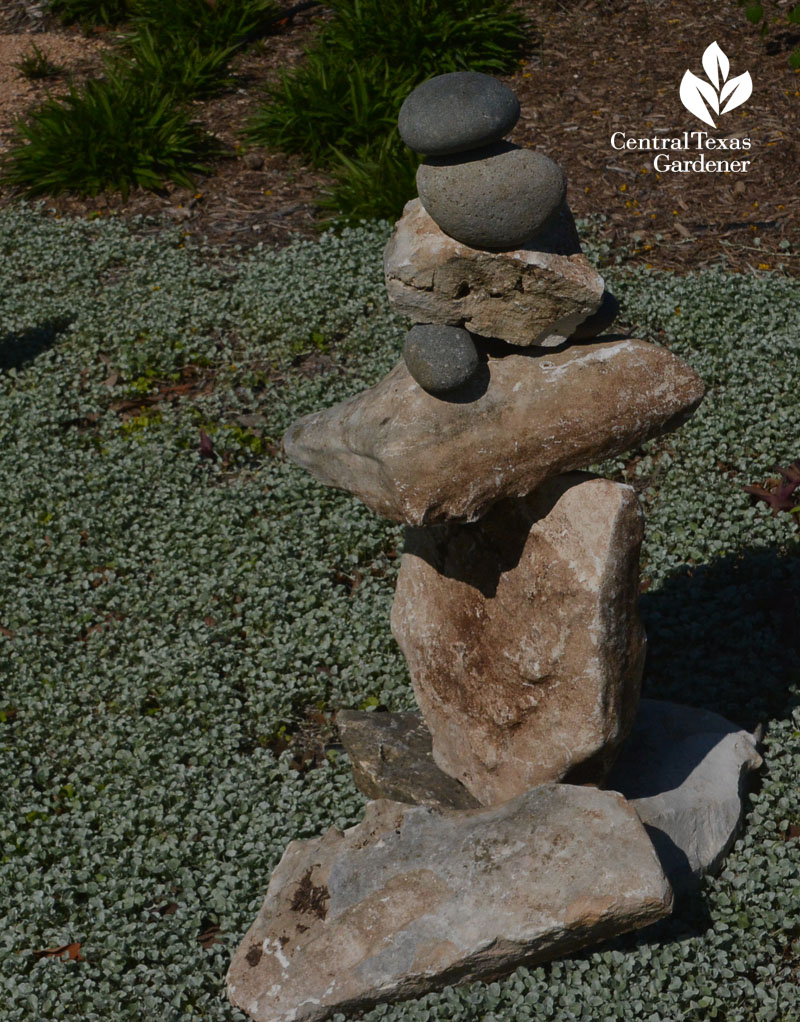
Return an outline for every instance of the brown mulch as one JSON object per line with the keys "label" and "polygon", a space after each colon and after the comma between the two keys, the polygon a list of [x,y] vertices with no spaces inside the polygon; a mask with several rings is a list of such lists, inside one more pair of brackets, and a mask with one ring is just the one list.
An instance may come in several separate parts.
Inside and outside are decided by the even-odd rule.
{"label": "brown mulch", "polygon": [[[700,0],[588,0],[568,2],[520,0],[533,25],[528,46],[516,73],[506,79],[520,97],[523,113],[512,139],[550,154],[565,168],[569,182],[569,202],[576,216],[604,215],[603,237],[622,261],[685,272],[722,261],[737,271],[782,267],[786,273],[800,274],[800,238],[798,234],[798,104],[800,77],[789,65],[788,53],[800,43],[785,26],[771,28],[765,40],[735,3]],[[312,236],[322,217],[314,202],[329,180],[296,158],[262,150],[242,151],[241,130],[259,103],[264,85],[301,60],[319,19],[326,16],[325,4],[296,13],[235,64],[236,87],[222,97],[195,105],[197,117],[230,148],[231,156],[218,162],[213,175],[198,182],[196,192],[170,187],[161,195],[135,192],[124,205],[117,194],[86,200],[62,196],[47,201],[59,214],[163,214],[214,246],[284,245],[295,232]],[[755,86],[750,100],[720,121],[719,138],[746,134],[753,142],[749,153],[728,156],[752,160],[747,173],[654,173],[651,152],[615,151],[609,141],[614,130],[636,137],[673,136],[706,127],[682,106],[677,91],[686,68],[702,75],[701,54],[715,39],[731,59],[731,76],[750,71]],[[77,32],[56,25],[41,2],[6,0],[0,19],[0,33]],[[17,199],[12,190],[0,189],[0,207]],[[792,6],[777,0],[773,13]]]}
{"label": "brown mulch", "polygon": [[[800,273],[798,142],[800,75],[789,66],[788,51],[800,45],[800,38],[775,30],[763,41],[759,30],[748,23],[741,7],[729,2],[629,2],[592,0],[584,3],[544,4],[538,23],[543,39],[539,58],[530,60],[513,82],[523,105],[525,125],[519,141],[530,141],[563,163],[569,179],[569,203],[578,217],[601,212],[609,218],[607,238],[614,247],[637,242],[635,261],[684,272],[721,261],[722,256],[737,271],[783,264],[787,272]],[[715,135],[746,134],[752,141],[750,170],[743,174],[653,172],[653,152],[615,151],[610,144],[611,133],[621,130],[634,137],[675,136],[700,128]],[[714,132],[686,111],[679,98],[679,84],[687,68],[702,76],[701,56],[715,39],[731,59],[731,76],[750,71],[754,84],[752,98],[720,120],[724,131]],[[786,238],[795,252],[788,256],[779,245]]]}

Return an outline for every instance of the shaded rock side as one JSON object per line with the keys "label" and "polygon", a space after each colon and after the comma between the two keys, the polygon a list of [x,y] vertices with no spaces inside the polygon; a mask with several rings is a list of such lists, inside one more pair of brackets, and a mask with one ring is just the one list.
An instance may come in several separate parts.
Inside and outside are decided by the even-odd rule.
{"label": "shaded rock side", "polygon": [[619,312],[619,302],[612,293],[606,289],[599,309],[580,324],[571,336],[571,342],[588,340],[606,331],[611,327]]}
{"label": "shaded rock side", "polygon": [[405,803],[435,805],[441,807],[463,809],[478,807],[480,803],[456,780],[439,769],[433,760],[430,734],[419,714],[414,712],[398,713],[355,711],[342,710],[337,713],[336,722],[342,742],[352,765],[356,787],[371,798],[383,798]]}
{"label": "shaded rock side", "polygon": [[671,910],[671,891],[640,820],[620,795],[592,789],[553,784],[530,791],[513,801],[491,809],[441,811],[380,800],[369,804],[362,823],[342,833],[334,829],[318,839],[291,842],[272,876],[263,907],[235,954],[227,977],[230,1000],[258,1022],[311,1022],[385,1001],[418,996],[455,982],[491,978],[511,971],[520,964],[547,960],[662,918]]}
{"label": "shaded rock side", "polygon": [[526,247],[500,253],[491,253],[462,244],[445,234],[428,214],[418,198],[408,202],[384,253],[385,282],[390,303],[400,312],[417,322],[457,325],[483,337],[498,338],[518,346],[557,346],[573,334],[580,323],[600,308],[605,283],[582,253],[572,216],[566,205],[554,225]]}
{"label": "shaded rock side", "polygon": [[432,736],[434,760],[443,771],[459,780],[484,805],[496,804],[544,782],[602,783],[633,723],[638,705],[646,639],[638,615],[638,560],[644,520],[633,488],[577,472],[548,481],[527,498],[499,503],[477,524],[408,529],[391,617],[392,631],[407,660],[416,698]]}
{"label": "shaded rock side", "polygon": [[715,713],[664,701],[643,700],[631,737],[623,748],[607,782],[609,787],[625,795],[644,823],[676,891],[691,890],[704,874],[715,873],[721,866],[741,825],[749,777],[763,764],[752,735]]}
{"label": "shaded rock side", "polygon": [[488,359],[452,401],[427,394],[414,380],[402,361],[377,385],[344,402],[301,418],[284,435],[286,455],[324,483],[352,492],[381,516],[414,525],[477,520],[499,499],[527,494],[549,477],[586,466],[680,425],[701,402],[704,387],[695,371],[666,349],[636,339],[589,343],[542,355],[516,353]]}

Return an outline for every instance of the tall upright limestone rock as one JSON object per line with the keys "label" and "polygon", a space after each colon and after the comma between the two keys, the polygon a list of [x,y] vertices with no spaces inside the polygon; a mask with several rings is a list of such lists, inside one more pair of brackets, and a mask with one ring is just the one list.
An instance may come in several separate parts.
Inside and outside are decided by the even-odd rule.
{"label": "tall upright limestone rock", "polygon": [[433,757],[440,768],[460,781],[483,804],[491,806],[547,781],[602,783],[632,725],[638,705],[646,640],[637,611],[639,549],[642,537],[642,515],[633,489],[580,472],[551,479],[528,497],[499,503],[477,524],[408,529],[391,619],[392,630],[408,662],[415,694],[433,739]]}

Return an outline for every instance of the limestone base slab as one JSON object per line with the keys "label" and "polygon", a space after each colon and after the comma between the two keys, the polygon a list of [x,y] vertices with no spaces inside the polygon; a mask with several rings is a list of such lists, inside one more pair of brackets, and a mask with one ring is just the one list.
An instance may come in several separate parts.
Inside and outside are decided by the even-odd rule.
{"label": "limestone base slab", "polygon": [[547,785],[491,809],[445,810],[381,800],[368,804],[363,822],[342,833],[334,828],[322,837],[290,843],[272,876],[263,907],[234,956],[228,975],[229,999],[258,1022],[320,1022],[336,1012],[358,1011],[380,1002],[419,996],[453,983],[498,977],[521,965],[545,961],[658,920],[671,912],[672,894],[643,826],[622,797],[616,793],[565,785]]}

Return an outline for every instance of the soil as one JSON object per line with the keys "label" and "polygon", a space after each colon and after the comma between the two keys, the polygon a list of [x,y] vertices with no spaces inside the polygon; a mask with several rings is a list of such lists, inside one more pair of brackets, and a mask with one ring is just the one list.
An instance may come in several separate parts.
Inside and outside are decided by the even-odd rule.
{"label": "soil", "polygon": [[[771,25],[764,39],[736,3],[701,0],[540,0],[519,2],[531,21],[528,41],[515,73],[505,79],[520,97],[523,113],[511,140],[546,152],[564,166],[569,182],[568,200],[576,217],[603,214],[602,232],[612,260],[686,272],[721,262],[740,272],[773,269],[800,274],[800,230],[797,226],[800,74],[790,67],[789,53],[800,46],[800,32],[793,35],[787,22]],[[324,217],[314,202],[330,180],[295,157],[259,149],[243,151],[241,133],[268,83],[300,61],[320,19],[329,15],[322,3],[285,18],[254,50],[236,59],[234,88],[216,99],[194,104],[194,115],[231,150],[192,191],[169,186],[160,194],[135,191],[124,204],[118,194],[83,200],[70,195],[47,198],[47,206],[60,213],[84,215],[162,215],[184,225],[187,232],[215,246],[283,245],[296,233],[313,236]],[[62,27],[47,11],[45,0],[5,0],[0,22],[0,152],[11,144],[14,120],[51,93],[66,90],[68,77],[102,73],[102,53],[120,40],[117,31],[97,32],[88,40],[78,29]],[[743,173],[654,172],[653,151],[615,150],[610,141],[614,131],[636,138],[675,136],[701,129],[722,140],[747,137],[753,142],[749,152],[719,153],[719,158],[751,160]],[[730,76],[751,72],[753,96],[720,120],[720,130],[708,129],[679,100],[679,85],[687,68],[702,76],[701,54],[715,40],[730,58]],[[66,70],[56,78],[32,84],[13,67],[32,42]],[[19,200],[19,192],[0,187],[0,207]],[[776,17],[793,5],[780,0],[767,7]],[[671,153],[670,159],[686,159],[691,154]]]}

